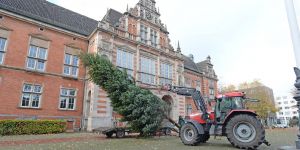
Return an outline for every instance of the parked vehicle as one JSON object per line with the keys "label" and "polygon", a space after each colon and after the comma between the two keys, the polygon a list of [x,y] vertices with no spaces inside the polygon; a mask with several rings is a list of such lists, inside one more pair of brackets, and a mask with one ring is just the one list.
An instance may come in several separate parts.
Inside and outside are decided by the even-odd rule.
{"label": "parked vehicle", "polygon": [[276,124],[272,126],[275,128],[289,128],[288,124],[283,123],[281,124]]}
{"label": "parked vehicle", "polygon": [[103,131],[102,130],[102,134],[106,135],[107,138],[111,138],[113,135],[114,134],[115,134],[117,138],[121,138],[125,137],[126,133],[128,134],[133,130],[131,130],[128,128],[123,127],[119,128],[117,127],[115,128],[110,128]]}
{"label": "parked vehicle", "polygon": [[[118,138],[123,138],[127,135],[135,133],[138,134],[138,133],[130,128],[130,126],[126,126],[128,125],[119,121],[115,121],[115,123],[113,127],[103,128],[99,128],[92,130],[95,132],[106,135],[107,138],[110,138],[114,136],[114,135]],[[171,123],[167,125],[166,124],[162,124],[162,127],[159,128],[154,135],[158,135],[160,136],[164,135],[166,136],[170,136],[172,132],[179,132],[175,129],[174,122],[174,121],[169,118],[167,119],[173,122],[169,122]]]}

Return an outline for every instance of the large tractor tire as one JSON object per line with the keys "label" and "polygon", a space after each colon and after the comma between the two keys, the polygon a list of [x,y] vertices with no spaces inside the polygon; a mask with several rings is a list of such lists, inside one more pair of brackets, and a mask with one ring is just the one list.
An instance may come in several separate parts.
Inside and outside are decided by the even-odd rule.
{"label": "large tractor tire", "polygon": [[187,123],[183,125],[180,130],[180,134],[181,142],[182,140],[183,144],[193,146],[198,145],[196,144],[203,142],[201,141],[205,141],[204,136],[204,134],[198,134],[198,132],[196,128],[193,124],[189,123]]}
{"label": "large tractor tire", "polygon": [[226,131],[227,137],[230,143],[237,148],[246,149],[255,149],[261,145],[265,140],[265,131],[260,121],[254,116],[249,115],[245,114],[240,114],[242,115],[237,115],[230,119],[227,124],[226,127]]}

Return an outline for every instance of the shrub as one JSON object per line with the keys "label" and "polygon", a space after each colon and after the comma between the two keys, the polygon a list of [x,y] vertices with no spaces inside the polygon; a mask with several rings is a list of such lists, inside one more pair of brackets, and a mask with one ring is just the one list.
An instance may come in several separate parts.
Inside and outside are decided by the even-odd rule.
{"label": "shrub", "polygon": [[13,135],[32,134],[44,134],[57,133],[61,133],[65,131],[66,127],[66,123],[65,121],[53,120],[0,120],[0,135]]}

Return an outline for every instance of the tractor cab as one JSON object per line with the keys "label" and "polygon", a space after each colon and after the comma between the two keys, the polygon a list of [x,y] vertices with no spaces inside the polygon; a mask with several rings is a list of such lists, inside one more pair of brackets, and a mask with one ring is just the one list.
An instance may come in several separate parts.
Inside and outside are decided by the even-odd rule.
{"label": "tractor cab", "polygon": [[227,115],[233,110],[242,110],[246,109],[245,106],[245,93],[241,92],[229,92],[231,93],[227,93],[220,95],[217,96],[216,99],[215,112],[214,110],[215,116],[215,118],[217,122],[224,122],[224,119],[225,121]]}

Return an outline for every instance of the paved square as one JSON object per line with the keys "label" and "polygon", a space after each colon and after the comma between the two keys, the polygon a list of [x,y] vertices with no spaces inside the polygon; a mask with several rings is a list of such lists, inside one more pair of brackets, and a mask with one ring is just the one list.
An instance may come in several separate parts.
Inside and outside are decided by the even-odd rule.
{"label": "paved square", "polygon": [[[0,137],[0,149],[6,150],[10,149],[23,150],[46,149],[46,150],[63,149],[88,150],[92,149],[111,150],[141,150],[139,149],[148,150],[197,150],[201,149],[222,150],[234,150],[234,149],[225,137],[214,139],[213,136],[207,143],[196,146],[187,146],[183,145],[178,137],[172,136],[166,136],[150,138],[138,138],[130,137],[122,139],[113,138],[111,139],[107,139],[101,135],[90,133],[63,133],[65,134],[47,135],[30,135],[12,136],[8,136]],[[297,128],[292,128],[288,129],[279,129],[267,130],[267,137],[268,141],[272,144],[270,148],[264,145],[260,146],[258,150],[273,150],[277,149],[277,147],[285,145],[293,145],[296,138]]]}

